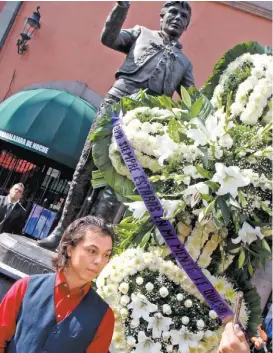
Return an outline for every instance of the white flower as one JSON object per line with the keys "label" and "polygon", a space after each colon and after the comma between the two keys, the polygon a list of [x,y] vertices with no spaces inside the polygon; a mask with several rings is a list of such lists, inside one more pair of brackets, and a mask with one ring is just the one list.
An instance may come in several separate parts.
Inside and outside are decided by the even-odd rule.
{"label": "white flower", "polygon": [[166,349],[167,353],[173,353],[174,349],[173,351],[173,346],[171,345],[167,345]]}
{"label": "white flower", "polygon": [[205,327],[205,323],[202,319],[198,319],[200,320],[197,320],[196,324],[197,324],[198,329],[201,330]]}
{"label": "white flower", "polygon": [[238,194],[238,189],[239,187],[243,187],[249,184],[250,182],[249,178],[243,176],[240,171],[239,167],[235,166],[226,167],[224,164],[220,163],[216,163],[215,166],[216,172],[211,180],[217,182],[221,185],[217,193],[219,195],[224,195],[229,193],[235,198]]}
{"label": "white flower", "polygon": [[142,277],[138,277],[136,278],[136,282],[138,285],[142,285],[144,281]]}
{"label": "white flower", "polygon": [[165,241],[163,237],[157,227],[155,230],[155,235],[156,241],[160,244],[158,245],[162,245],[166,242]]}
{"label": "white flower", "polygon": [[148,282],[145,286],[145,287],[148,292],[153,291],[154,287],[154,285],[150,282]]}
{"label": "white flower", "polygon": [[183,315],[182,320],[183,325],[188,325],[189,321],[190,321],[189,318],[190,317],[184,316]]}
{"label": "white flower", "polygon": [[120,311],[120,314],[123,319],[127,318],[129,314],[128,310],[126,308],[122,308]]}
{"label": "white flower", "polygon": [[149,314],[156,311],[158,307],[156,306],[158,305],[153,304],[143,295],[139,293],[135,294],[133,292],[131,296],[132,302],[128,305],[128,309],[132,309],[133,310],[131,316],[134,320],[139,320],[142,316],[147,322],[149,318]]}
{"label": "white flower", "polygon": [[167,288],[165,287],[161,287],[159,291],[160,296],[164,298],[168,296],[169,292]]}
{"label": "white flower", "polygon": [[193,179],[202,178],[202,177],[198,172],[195,166],[191,165],[187,165],[189,166],[185,166],[183,170],[185,175],[190,175]]}
{"label": "white flower", "polygon": [[178,149],[179,145],[172,140],[166,132],[163,136],[157,135],[156,138],[156,148],[155,152],[158,159],[159,164],[162,166],[164,165],[164,160],[165,160],[171,157]]}
{"label": "white flower", "polygon": [[172,319],[165,317],[161,314],[160,313],[156,313],[154,316],[149,318],[149,322],[148,329],[152,329],[152,334],[153,338],[160,338],[161,336],[162,331],[166,331],[169,330],[169,326],[173,323]]}
{"label": "white flower", "polygon": [[140,121],[141,120],[136,119],[132,119],[134,120],[131,120],[127,126],[131,129],[134,130],[138,130],[140,129],[142,125]]}
{"label": "white flower", "polygon": [[125,205],[129,207],[129,210],[133,212],[133,217],[136,218],[141,219],[147,211],[147,209],[144,202],[142,201],[134,201],[136,202],[129,203],[125,203]]}
{"label": "white flower", "polygon": [[209,193],[209,187],[205,183],[201,182],[190,186],[186,189],[183,192],[184,198],[187,203],[190,203],[191,207],[193,207],[199,202],[200,198],[200,194],[204,194],[208,195]]}
{"label": "white flower", "polygon": [[189,299],[187,299],[184,303],[184,305],[188,308],[192,307],[193,304],[191,300]]}
{"label": "white flower", "polygon": [[121,305],[125,306],[130,302],[130,298],[126,295],[124,295],[122,296],[120,301]]}
{"label": "white flower", "polygon": [[220,137],[219,141],[219,145],[222,147],[229,149],[232,147],[233,143],[233,141],[230,135],[228,134],[225,135],[221,137]]}
{"label": "white flower", "polygon": [[242,242],[246,244],[250,244],[258,238],[263,239],[264,237],[260,230],[260,227],[257,227],[253,228],[249,223],[245,222],[244,222],[242,227],[239,231],[238,233],[238,237],[236,239],[232,239],[232,242],[235,244]]}
{"label": "white flower", "polygon": [[182,301],[184,298],[183,294],[179,293],[178,293],[176,297],[178,301]]}
{"label": "white flower", "polygon": [[128,336],[127,339],[127,344],[130,346],[135,346],[136,342],[135,338],[132,336]]}
{"label": "white flower", "polygon": [[181,202],[180,200],[168,200],[162,199],[161,202],[164,209],[164,217],[165,217],[169,219],[173,218],[173,215],[179,206],[180,206]]}
{"label": "white flower", "polygon": [[127,294],[129,289],[129,284],[125,282],[122,282],[119,287],[119,291],[124,294]]}
{"label": "white flower", "polygon": [[155,343],[151,338],[147,337],[143,331],[139,331],[141,332],[138,332],[138,342],[134,351],[134,353],[149,353],[153,352],[154,353],[162,353],[161,350],[161,345],[159,342]]}
{"label": "white flower", "polygon": [[162,333],[162,337],[164,341],[168,341],[170,337],[170,332],[169,331],[165,331]]}
{"label": "white flower", "polygon": [[219,316],[217,314],[214,310],[210,310],[209,312],[209,316],[211,319],[215,319]]}
{"label": "white flower", "polygon": [[144,122],[141,126],[141,130],[147,133],[151,133],[152,131],[152,127],[150,123],[148,122]]}
{"label": "white flower", "polygon": [[224,130],[223,121],[220,119],[215,115],[211,115],[206,119],[205,124],[199,119],[197,118],[191,120],[191,123],[195,124],[197,128],[198,129],[189,129],[186,136],[194,140],[196,145],[198,146],[199,145],[203,146],[210,143],[212,141],[216,141],[218,137],[222,136],[224,134]]}
{"label": "white flower", "polygon": [[182,327],[179,331],[175,330],[171,330],[172,344],[175,345],[179,345],[180,352],[187,353],[191,352],[189,348],[197,348],[201,339],[203,338],[203,332],[199,331],[197,334],[193,333],[186,328],[186,327],[182,326]]}
{"label": "white flower", "polygon": [[164,304],[162,308],[164,313],[168,315],[171,315],[172,311],[170,305],[166,304]]}
{"label": "white flower", "polygon": [[130,323],[131,328],[137,328],[139,326],[140,322],[141,321],[133,319]]}

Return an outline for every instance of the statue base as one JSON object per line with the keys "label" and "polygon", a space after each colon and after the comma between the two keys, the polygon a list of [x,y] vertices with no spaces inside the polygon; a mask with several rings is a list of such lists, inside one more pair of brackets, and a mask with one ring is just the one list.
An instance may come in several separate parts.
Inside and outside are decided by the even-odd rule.
{"label": "statue base", "polygon": [[23,236],[13,234],[3,233],[0,236],[0,301],[5,293],[15,281],[28,275],[47,273],[55,272],[55,270],[51,260],[57,255],[50,251],[37,246],[36,241]]}

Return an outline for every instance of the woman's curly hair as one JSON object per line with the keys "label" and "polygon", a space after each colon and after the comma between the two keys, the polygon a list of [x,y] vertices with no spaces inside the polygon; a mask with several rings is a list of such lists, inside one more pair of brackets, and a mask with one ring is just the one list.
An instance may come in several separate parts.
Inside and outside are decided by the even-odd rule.
{"label": "woman's curly hair", "polygon": [[100,218],[93,216],[88,215],[88,216],[80,218],[71,223],[65,231],[61,239],[58,250],[58,256],[53,261],[54,266],[58,269],[61,268],[66,267],[68,263],[68,259],[67,248],[70,244],[74,247],[83,239],[85,235],[87,230],[98,232],[103,236],[107,236],[111,237],[114,246],[114,238],[113,225],[109,224],[104,220]]}

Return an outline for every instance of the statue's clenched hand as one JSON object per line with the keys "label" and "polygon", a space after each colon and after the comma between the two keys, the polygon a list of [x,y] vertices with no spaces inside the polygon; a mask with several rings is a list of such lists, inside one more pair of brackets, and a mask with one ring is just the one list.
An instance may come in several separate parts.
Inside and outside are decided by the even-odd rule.
{"label": "statue's clenched hand", "polygon": [[130,5],[130,1],[117,1],[117,3],[119,6],[128,8]]}

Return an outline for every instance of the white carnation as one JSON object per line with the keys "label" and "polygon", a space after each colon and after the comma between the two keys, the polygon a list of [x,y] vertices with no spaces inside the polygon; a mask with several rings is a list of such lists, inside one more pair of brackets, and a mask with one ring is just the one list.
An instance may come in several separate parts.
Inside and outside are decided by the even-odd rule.
{"label": "white carnation", "polygon": [[183,315],[182,320],[183,325],[188,325],[189,321],[190,321],[189,318],[190,317],[184,316]]}
{"label": "white carnation", "polygon": [[136,278],[136,282],[138,285],[142,285],[144,281],[145,280],[141,277],[138,277]]}
{"label": "white carnation", "polygon": [[153,291],[154,287],[154,285],[150,282],[148,282],[145,286],[146,290],[149,292]]}
{"label": "white carnation", "polygon": [[122,282],[119,287],[119,291],[124,294],[127,294],[129,289],[129,284],[125,282]]}
{"label": "white carnation", "polygon": [[183,294],[179,293],[178,293],[176,297],[178,301],[182,301],[184,298]]}
{"label": "white carnation", "polygon": [[163,307],[163,312],[168,315],[171,315],[172,311],[170,305],[166,304],[164,304]]}
{"label": "white carnation", "polygon": [[164,298],[168,296],[169,292],[167,288],[165,287],[161,287],[159,291],[160,296]]}
{"label": "white carnation", "polygon": [[127,318],[129,314],[128,310],[126,308],[122,308],[120,311],[120,314],[123,319]]}
{"label": "white carnation", "polygon": [[197,321],[196,325],[197,323],[197,327],[200,331],[201,330],[205,327],[205,322],[201,319],[197,320]]}
{"label": "white carnation", "polygon": [[192,304],[192,300],[188,299],[184,302],[184,305],[188,308],[192,307],[193,303]]}
{"label": "white carnation", "polygon": [[209,317],[212,319],[216,319],[218,317],[216,312],[214,310],[210,310],[209,313]]}
{"label": "white carnation", "polygon": [[130,300],[129,296],[125,295],[122,296],[120,301],[121,305],[126,306],[130,301]]}

